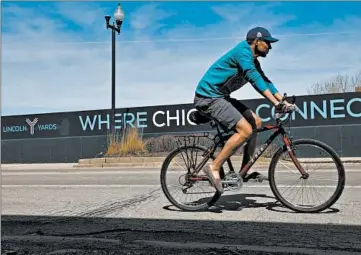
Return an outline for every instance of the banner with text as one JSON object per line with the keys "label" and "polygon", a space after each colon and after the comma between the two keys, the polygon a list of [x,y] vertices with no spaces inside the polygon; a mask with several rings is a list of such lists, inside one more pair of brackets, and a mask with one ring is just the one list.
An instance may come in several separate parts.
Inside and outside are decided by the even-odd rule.
{"label": "banner with text", "polygon": [[[2,140],[13,139],[40,138],[104,135],[110,131],[111,117],[110,110],[96,110],[92,111],[66,112],[58,113],[36,114],[16,116],[2,116]],[[308,126],[341,125],[361,124],[361,92],[345,93],[308,96],[298,96],[296,103],[298,111],[292,114],[292,126],[297,127]],[[171,105],[129,108],[116,109],[115,121],[116,129],[120,130],[124,128],[138,127],[145,134],[160,134],[182,132],[212,131],[209,124],[200,125],[196,125],[189,120],[190,113],[195,110],[192,104],[181,104],[177,105]],[[274,107],[265,99],[253,99],[251,100],[241,100],[247,105],[262,119],[264,124],[269,124],[273,123]]]}

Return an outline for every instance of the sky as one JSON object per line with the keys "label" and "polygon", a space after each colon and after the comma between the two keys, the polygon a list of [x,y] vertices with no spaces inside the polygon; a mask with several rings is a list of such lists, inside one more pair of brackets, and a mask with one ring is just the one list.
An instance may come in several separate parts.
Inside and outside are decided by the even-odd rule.
{"label": "sky", "polygon": [[[338,74],[354,74],[361,67],[361,2],[199,2],[147,1],[131,2],[121,2],[125,17],[120,34],[116,36],[116,108],[192,103],[196,86],[210,65],[229,50],[244,39],[248,29],[257,26],[263,26],[279,39],[267,57],[260,60],[263,70],[282,94],[306,95],[309,86],[315,83],[325,81]],[[2,35],[1,109],[2,115],[12,115],[107,109],[111,108],[111,30],[106,30],[104,15],[113,15],[118,2],[45,2],[7,2],[1,1]],[[239,100],[262,97],[248,84],[231,95]]]}

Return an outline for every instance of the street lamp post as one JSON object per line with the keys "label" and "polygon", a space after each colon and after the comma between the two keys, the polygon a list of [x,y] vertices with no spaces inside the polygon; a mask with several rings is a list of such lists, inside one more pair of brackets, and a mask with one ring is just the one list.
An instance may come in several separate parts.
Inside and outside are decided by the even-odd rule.
{"label": "street lamp post", "polygon": [[106,15],[105,17],[106,23],[106,28],[112,30],[112,80],[111,99],[111,126],[112,138],[114,138],[115,132],[115,47],[115,32],[120,33],[121,26],[123,22],[124,17],[124,13],[119,3],[118,6],[115,12],[114,11],[114,16],[116,23],[110,24],[110,16]]}

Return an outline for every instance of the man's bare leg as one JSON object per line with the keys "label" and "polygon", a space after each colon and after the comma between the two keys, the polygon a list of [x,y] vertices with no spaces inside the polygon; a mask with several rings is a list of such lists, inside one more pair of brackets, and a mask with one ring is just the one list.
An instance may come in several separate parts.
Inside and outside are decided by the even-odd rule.
{"label": "man's bare leg", "polygon": [[[237,123],[236,128],[237,133],[236,133],[230,137],[216,158],[211,164],[210,162],[210,168],[212,171],[213,176],[217,179],[221,178],[219,177],[219,171],[224,162],[232,155],[233,155],[238,148],[252,133],[252,128],[245,118],[243,118]],[[256,121],[257,128],[260,128],[262,123],[259,117],[252,113]]]}

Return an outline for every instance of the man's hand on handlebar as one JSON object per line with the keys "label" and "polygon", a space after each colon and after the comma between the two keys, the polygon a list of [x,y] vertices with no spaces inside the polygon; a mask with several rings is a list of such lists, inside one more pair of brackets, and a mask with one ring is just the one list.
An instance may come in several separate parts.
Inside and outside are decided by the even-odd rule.
{"label": "man's hand on handlebar", "polygon": [[296,105],[294,104],[295,98],[294,96],[293,101],[292,99],[293,103],[289,103],[286,99],[286,93],[285,95],[279,104],[275,107],[277,112],[282,113],[290,113],[296,110]]}
{"label": "man's hand on handlebar", "polygon": [[287,113],[292,112],[296,110],[295,101],[296,99],[294,95],[291,99],[291,103],[290,103],[286,101],[287,95],[288,94],[283,94],[285,95],[281,98],[279,97],[281,97],[277,92],[277,95],[275,96],[267,89],[263,94],[265,98],[267,98],[275,107],[276,112],[281,113]]}
{"label": "man's hand on handlebar", "polygon": [[288,103],[285,99],[284,103],[286,107],[287,112],[288,111],[291,111],[292,112],[296,110],[296,105],[294,104]]}
{"label": "man's hand on handlebar", "polygon": [[282,102],[284,103],[279,103],[276,107],[276,111],[280,113],[290,113],[296,110],[296,108],[295,104],[291,104],[287,102]]}

